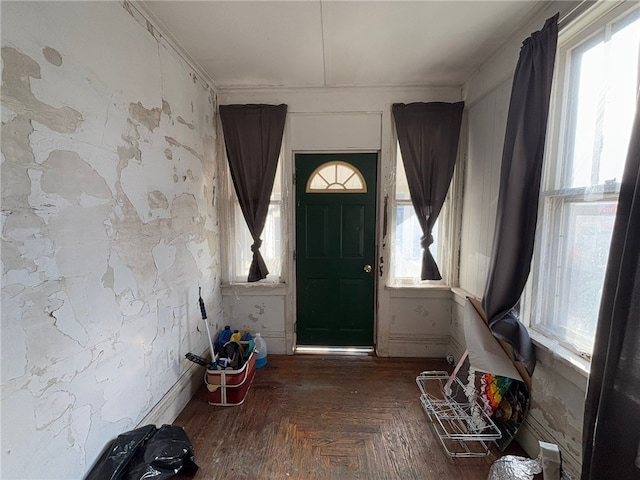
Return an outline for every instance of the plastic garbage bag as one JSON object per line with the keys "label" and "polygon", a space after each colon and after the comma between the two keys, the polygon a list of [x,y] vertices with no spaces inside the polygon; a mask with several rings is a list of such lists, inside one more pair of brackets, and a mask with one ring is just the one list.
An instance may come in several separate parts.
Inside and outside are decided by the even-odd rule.
{"label": "plastic garbage bag", "polygon": [[104,450],[102,455],[96,462],[91,470],[86,476],[86,480],[116,480],[123,479],[126,472],[135,454],[144,443],[156,433],[157,429],[154,425],[149,425],[121,434]]}
{"label": "plastic garbage bag", "polygon": [[171,477],[180,472],[189,475],[194,474],[198,468],[194,460],[194,450],[188,437],[181,427],[169,425],[164,425],[159,429],[152,425],[148,425],[119,435],[106,449],[84,479],[89,480],[139,480],[146,479],[163,480]]}
{"label": "plastic garbage bag", "polygon": [[182,428],[164,424],[157,432],[136,455],[126,476],[125,480],[136,480],[151,479],[158,480],[170,478],[179,472],[187,474],[194,474],[198,468],[194,460],[194,453],[189,439]]}

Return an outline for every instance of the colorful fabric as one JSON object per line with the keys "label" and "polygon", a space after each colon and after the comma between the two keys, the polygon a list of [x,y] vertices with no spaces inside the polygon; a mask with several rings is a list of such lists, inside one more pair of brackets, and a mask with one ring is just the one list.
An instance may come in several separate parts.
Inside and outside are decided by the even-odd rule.
{"label": "colorful fabric", "polygon": [[489,373],[483,373],[480,378],[480,395],[482,399],[484,410],[489,416],[493,415],[501,403],[513,380],[511,378],[499,376],[495,376]]}

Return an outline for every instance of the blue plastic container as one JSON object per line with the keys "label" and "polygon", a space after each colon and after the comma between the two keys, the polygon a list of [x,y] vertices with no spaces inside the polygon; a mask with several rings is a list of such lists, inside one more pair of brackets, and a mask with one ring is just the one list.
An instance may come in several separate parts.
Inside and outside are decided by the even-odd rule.
{"label": "blue plastic container", "polygon": [[260,368],[264,367],[267,363],[267,346],[266,341],[262,337],[260,333],[256,333],[254,337],[255,346],[256,352],[256,368]]}

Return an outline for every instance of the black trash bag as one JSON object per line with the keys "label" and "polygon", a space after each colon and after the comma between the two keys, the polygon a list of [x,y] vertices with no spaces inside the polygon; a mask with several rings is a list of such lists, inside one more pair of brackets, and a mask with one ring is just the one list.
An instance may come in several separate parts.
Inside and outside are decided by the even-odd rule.
{"label": "black trash bag", "polygon": [[193,447],[183,428],[170,425],[163,425],[144,447],[137,452],[124,480],[144,480],[148,479],[163,480],[171,477],[180,472],[192,476],[199,468],[195,463]]}
{"label": "black trash bag", "polygon": [[87,480],[122,480],[136,452],[156,433],[157,429],[154,425],[149,425],[121,434],[108,445],[85,478]]}
{"label": "black trash bag", "polygon": [[182,428],[169,425],[164,425],[159,429],[152,424],[121,434],[107,447],[84,479],[87,480],[138,480],[150,478],[157,480],[169,478],[179,472],[191,475],[197,471],[198,467],[194,461],[194,453],[192,445],[186,434]]}

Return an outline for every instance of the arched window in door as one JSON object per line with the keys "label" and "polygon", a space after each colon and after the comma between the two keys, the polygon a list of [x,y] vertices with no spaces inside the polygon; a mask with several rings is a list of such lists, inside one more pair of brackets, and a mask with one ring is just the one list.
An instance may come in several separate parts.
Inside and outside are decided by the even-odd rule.
{"label": "arched window in door", "polygon": [[346,162],[340,160],[328,162],[319,166],[309,177],[306,187],[306,193],[367,193],[367,186],[364,178],[360,171],[352,165]]}

